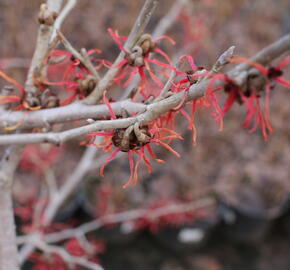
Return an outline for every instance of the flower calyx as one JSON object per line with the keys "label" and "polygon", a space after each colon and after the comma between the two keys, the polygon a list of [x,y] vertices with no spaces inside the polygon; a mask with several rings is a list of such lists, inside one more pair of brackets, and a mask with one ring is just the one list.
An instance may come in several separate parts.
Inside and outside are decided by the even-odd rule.
{"label": "flower calyx", "polygon": [[130,51],[127,55],[128,64],[131,66],[140,67],[145,65],[144,58],[148,53],[153,52],[156,46],[156,44],[154,43],[150,34],[143,34],[137,42],[136,44]]}
{"label": "flower calyx", "polygon": [[78,85],[78,87],[82,93],[85,97],[89,95],[94,89],[98,82],[98,81],[95,76],[88,74],[85,78],[81,79],[80,79],[77,81]]}
{"label": "flower calyx", "polygon": [[143,146],[149,143],[153,136],[151,135],[149,131],[149,127],[146,125],[139,127],[139,123],[135,123],[134,125],[130,126],[127,128],[116,129],[114,132],[114,136],[112,137],[112,141],[115,146],[119,148],[122,152],[127,152],[134,149],[139,149],[139,147]]}
{"label": "flower calyx", "polygon": [[23,103],[24,108],[31,110],[37,110],[47,108],[54,108],[59,106],[60,105],[59,100],[60,99],[47,88],[38,95],[33,94],[28,92]]}
{"label": "flower calyx", "polygon": [[58,13],[54,11],[49,10],[46,4],[42,4],[40,8],[40,11],[38,16],[38,20],[40,24],[48,26],[52,26],[53,25],[55,21],[58,16]]}

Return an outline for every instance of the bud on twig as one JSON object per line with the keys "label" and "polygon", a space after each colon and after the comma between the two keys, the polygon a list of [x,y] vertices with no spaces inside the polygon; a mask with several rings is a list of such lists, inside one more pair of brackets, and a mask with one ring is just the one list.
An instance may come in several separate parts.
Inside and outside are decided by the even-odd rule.
{"label": "bud on twig", "polygon": [[54,23],[58,15],[58,13],[49,10],[46,4],[42,4],[40,8],[40,11],[38,17],[39,23],[42,24],[49,26],[52,26]]}

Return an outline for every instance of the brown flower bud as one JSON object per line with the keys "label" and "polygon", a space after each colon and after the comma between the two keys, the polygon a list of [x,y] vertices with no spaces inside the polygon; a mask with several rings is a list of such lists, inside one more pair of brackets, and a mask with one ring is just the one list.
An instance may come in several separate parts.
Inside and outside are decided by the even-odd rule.
{"label": "brown flower bud", "polygon": [[93,90],[95,87],[97,83],[97,79],[93,76],[92,75],[88,75],[83,79],[78,80],[78,86],[79,88],[82,92],[84,96],[88,96]]}
{"label": "brown flower bud", "polygon": [[152,39],[151,35],[149,34],[143,34],[138,41],[137,44],[138,45],[142,48],[143,52],[143,56],[144,55],[150,52],[154,51],[154,50],[156,46]]}
{"label": "brown flower bud", "polygon": [[46,4],[42,4],[40,8],[40,11],[38,17],[39,23],[42,24],[49,26],[52,26],[54,23],[58,15],[56,12],[52,11],[49,10]]}

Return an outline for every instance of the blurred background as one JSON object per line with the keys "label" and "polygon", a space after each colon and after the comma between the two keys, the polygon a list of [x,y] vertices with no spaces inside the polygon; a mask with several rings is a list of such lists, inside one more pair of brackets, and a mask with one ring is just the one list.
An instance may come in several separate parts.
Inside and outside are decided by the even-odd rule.
{"label": "blurred background", "polygon": [[[111,232],[99,232],[96,237],[104,240],[106,247],[99,260],[106,270],[124,269],[201,270],[215,270],[290,269],[290,218],[289,214],[290,168],[290,90],[277,86],[271,95],[270,116],[274,129],[273,135],[265,142],[260,131],[250,134],[241,127],[245,116],[244,108],[236,104],[224,120],[224,130],[219,132],[214,120],[206,110],[197,111],[196,123],[198,134],[198,144],[192,147],[191,131],[187,130],[186,119],[181,117],[177,129],[185,139],[173,144],[173,148],[181,154],[180,160],[159,148],[154,151],[167,162],[163,164],[154,164],[152,175],[146,172],[145,167],[141,165],[138,186],[125,190],[121,188],[129,176],[128,159],[117,159],[107,167],[104,179],[100,179],[98,170],[93,168],[79,189],[83,195],[81,209],[59,217],[61,221],[80,216],[84,220],[104,214],[142,207],[149,207],[174,202],[184,202],[209,197],[216,198],[216,205],[198,217],[191,220],[183,219],[179,222],[170,219],[158,225],[158,230],[138,227],[138,234],[114,239],[110,239]],[[170,29],[165,33],[177,41],[175,46],[162,41],[162,48],[173,58],[182,51],[192,55],[198,65],[209,69],[220,54],[232,45],[236,46],[235,55],[249,57],[264,47],[290,31],[290,0],[191,0],[180,13]],[[102,57],[112,61],[120,52],[106,31],[109,27],[118,30],[121,35],[127,35],[144,1],[108,0],[79,0],[61,30],[76,48],[98,48],[102,50]],[[38,24],[37,17],[40,0],[0,0],[0,66],[11,76],[23,83],[33,53]],[[49,152],[59,184],[76,165],[84,148],[79,145],[79,139],[63,145],[61,151],[45,146],[40,146],[40,152],[47,157]],[[33,194],[38,193],[40,173],[34,172],[37,161],[22,161],[15,185],[15,198],[25,204]],[[150,34],[158,23],[174,4],[171,0],[161,0],[147,30]],[[28,154],[36,150],[32,146],[28,146]],[[26,197],[22,194],[24,186],[27,191]],[[127,228],[130,224],[120,224]]]}

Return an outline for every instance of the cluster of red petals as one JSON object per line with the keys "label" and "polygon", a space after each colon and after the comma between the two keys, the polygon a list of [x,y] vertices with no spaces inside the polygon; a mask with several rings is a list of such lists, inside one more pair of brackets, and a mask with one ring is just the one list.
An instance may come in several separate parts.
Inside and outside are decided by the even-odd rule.
{"label": "cluster of red petals", "polygon": [[[62,106],[70,103],[76,99],[83,99],[85,96],[79,88],[77,81],[80,80],[85,79],[88,74],[91,74],[84,65],[70,53],[66,51],[57,50],[53,50],[46,60],[53,59],[59,57],[65,57],[58,63],[49,65],[48,74],[48,78],[59,79],[56,81],[41,81],[45,85],[50,85],[59,86],[68,93],[71,95],[61,102]],[[90,57],[95,69],[98,70],[104,66],[108,67],[112,66],[110,62],[100,58],[98,58],[94,55],[101,53],[101,51],[97,49],[92,49],[87,52],[89,57]]]}
{"label": "cluster of red petals", "polygon": [[[172,129],[164,128],[161,123],[158,119],[148,124],[149,130],[151,137],[150,141],[146,144],[137,148],[132,149],[127,152],[128,157],[129,161],[130,171],[130,177],[126,184],[123,185],[124,189],[131,185],[136,185],[138,177],[138,170],[140,162],[144,161],[145,164],[149,173],[152,172],[152,167],[149,159],[147,153],[151,158],[160,163],[164,163],[164,161],[157,158],[152,149],[150,144],[152,143],[163,147],[178,157],[181,157],[176,151],[169,146],[169,143],[174,139],[182,139],[182,137]],[[114,130],[110,131],[104,132],[92,132],[87,135],[89,139],[88,145],[94,145],[95,147],[103,149],[106,152],[112,152],[108,158],[102,165],[100,169],[100,175],[104,177],[104,171],[105,167],[108,163],[114,159],[121,150],[120,148],[114,146],[113,145],[112,139],[115,134]],[[107,106],[111,114],[111,119],[118,119],[114,112],[109,101],[106,97],[106,91],[104,91],[103,96],[103,101]],[[96,136],[103,136],[103,142],[100,144],[94,144]],[[138,160],[134,163],[134,153]],[[114,147],[114,150],[111,149]]]}
{"label": "cluster of red petals", "polygon": [[[33,262],[33,270],[71,270],[76,269],[74,270],[81,269],[76,265],[68,265],[68,262],[64,261],[60,255],[56,253],[52,253],[48,255],[46,254],[42,254],[37,252],[33,252],[29,257],[29,261]],[[97,255],[105,251],[105,246],[103,242],[97,241],[90,241],[91,248],[95,249],[91,253],[87,252],[80,242],[76,238],[72,238],[67,241],[64,245],[65,250],[71,255],[75,257],[84,257],[95,263],[99,263],[99,259],[98,259]]]}
{"label": "cluster of red petals", "polygon": [[[196,144],[197,134],[195,124],[195,115],[198,108],[206,107],[212,110],[211,114],[215,119],[221,131],[223,128],[223,117],[231,108],[234,103],[241,99],[247,110],[247,115],[242,127],[249,128],[253,121],[253,126],[248,132],[253,132],[260,126],[265,139],[268,138],[267,131],[272,132],[272,126],[269,119],[269,97],[274,81],[288,87],[290,86],[289,82],[281,77],[282,73],[281,68],[285,67],[290,61],[290,57],[286,57],[283,61],[273,68],[267,68],[257,63],[251,62],[249,60],[238,58],[234,58],[231,62],[245,62],[256,68],[263,74],[267,76],[268,82],[265,87],[265,94],[264,111],[262,111],[259,96],[253,93],[249,96],[246,96],[235,83],[224,74],[214,74],[204,69],[203,72],[198,72],[199,70],[194,61],[190,56],[183,56],[180,61],[187,60],[191,68],[191,73],[186,73],[176,69],[174,70],[180,79],[171,82],[171,87],[170,91],[174,93],[183,92],[183,96],[179,104],[170,111],[148,124],[150,133],[152,137],[147,145],[132,149],[127,152],[130,168],[130,178],[124,187],[137,184],[138,168],[141,161],[143,161],[147,167],[148,172],[152,171],[151,164],[147,155],[158,162],[164,161],[157,159],[151,148],[152,143],[163,146],[177,156],[179,156],[168,144],[173,139],[181,139],[180,135],[175,132],[175,120],[178,113],[182,115],[188,120],[188,127],[192,132],[193,144]],[[100,170],[100,174],[103,175],[105,166],[114,159],[121,149],[113,145],[112,138],[116,131],[112,130],[108,132],[93,132],[88,135],[92,142],[96,136],[104,136],[103,143],[95,146],[102,148],[108,152],[112,151],[111,156],[105,161]],[[207,88],[205,96],[197,100],[187,102],[186,99],[190,86],[194,83],[202,79],[203,77],[210,78]],[[126,39],[119,36],[117,32],[111,32],[111,34],[121,49],[125,51],[121,41]],[[219,92],[224,89],[228,92],[228,96],[224,104],[221,105],[218,98]],[[112,109],[109,101],[106,97],[104,92],[103,101],[107,106],[111,114],[112,120],[117,118]],[[217,81],[224,81],[225,87],[215,86]],[[188,112],[188,106],[189,104],[190,112]],[[143,68],[146,68],[146,64]]]}
{"label": "cluster of red petals", "polygon": [[163,227],[170,226],[174,226],[178,227],[184,225],[189,225],[194,224],[196,220],[206,217],[209,214],[204,210],[198,210],[174,213],[173,211],[168,211],[168,214],[166,214],[154,217],[154,210],[165,207],[175,206],[185,202],[183,202],[177,199],[171,199],[169,200],[161,199],[154,202],[150,204],[147,208],[147,212],[140,218],[136,222],[136,228],[140,229],[145,228],[149,229],[151,232],[156,233]]}
{"label": "cluster of red petals", "polygon": [[32,269],[35,270],[53,270],[51,269],[58,270],[62,270],[77,269],[77,267],[70,268],[68,267],[66,262],[57,254],[50,254],[49,257],[43,254],[42,254],[35,252],[30,255],[29,260],[30,261],[34,263]]}
{"label": "cluster of red petals", "polygon": [[19,95],[0,96],[0,105],[2,104],[19,103],[21,102],[24,96],[25,92],[24,87],[14,79],[9,76],[2,71],[0,69],[0,78],[11,84],[19,91]]}
{"label": "cluster of red petals", "polygon": [[[140,163],[142,160],[145,164],[149,173],[152,172],[152,168],[151,163],[149,157],[158,162],[159,163],[164,163],[164,160],[158,159],[151,148],[151,144],[159,145],[163,147],[178,157],[181,157],[176,151],[169,146],[170,141],[174,139],[181,139],[181,136],[172,130],[165,128],[161,128],[157,127],[155,122],[149,124],[149,131],[152,136],[149,143],[134,149],[129,150],[126,154],[127,154],[129,160],[130,172],[130,177],[126,184],[122,185],[125,189],[129,186],[137,184],[138,174],[138,170]],[[121,150],[120,148],[113,146],[112,137],[114,136],[114,132],[113,131],[109,132],[94,132],[87,134],[92,142],[94,141],[96,136],[103,136],[103,143],[97,145],[93,143],[90,144],[100,148],[101,148],[105,151],[112,151],[112,154],[108,158],[102,165],[100,169],[100,175],[104,177],[104,171],[105,167],[108,163],[114,159]],[[137,156],[137,160],[134,159],[134,156]],[[112,150],[113,147],[116,148]]]}
{"label": "cluster of red petals", "polygon": [[[153,92],[148,90],[148,85],[150,85],[149,80],[150,77],[153,83],[160,89],[164,87],[162,80],[157,75],[158,73],[162,77],[169,78],[168,72],[175,69],[170,60],[169,56],[162,50],[159,47],[155,46],[154,50],[146,53],[143,58],[144,60],[144,65],[138,66],[129,66],[129,59],[125,58],[117,64],[119,69],[120,67],[120,71],[117,77],[115,77],[113,83],[118,84],[124,87],[128,86],[133,79],[136,74],[139,74],[140,80],[139,89],[139,93],[146,99],[151,95],[156,96],[160,93],[158,90]],[[127,40],[127,37],[120,36],[117,31],[113,31],[112,29],[108,29],[109,33],[113,39],[117,44],[120,50],[124,52],[127,56],[130,52],[126,50],[122,42]],[[167,36],[162,36],[153,40],[154,44],[163,39],[167,40],[174,45],[175,41],[171,38]],[[162,62],[155,58],[150,57],[154,53],[161,55],[166,61],[166,63]],[[154,64],[153,68],[150,64]]]}
{"label": "cluster of red petals", "polygon": [[[59,86],[64,92],[57,93],[59,98],[63,98],[59,105],[63,106],[68,104],[77,99],[83,99],[85,96],[83,92],[79,89],[78,81],[86,78],[86,76],[90,73],[84,65],[69,52],[60,50],[54,50],[45,58],[43,65],[48,67],[48,74],[47,78],[36,78],[34,83],[39,89],[43,91],[49,86]],[[19,90],[19,95],[0,96],[0,104],[19,103],[21,104],[13,110],[21,110],[25,109],[32,110],[37,110],[41,108],[40,106],[36,107],[29,107],[24,99],[25,95],[25,91],[23,86],[15,80],[7,75],[2,71],[0,69],[0,77],[12,85]],[[95,69],[98,70],[103,67],[109,68],[112,65],[109,61],[96,57],[101,51],[97,49],[88,50],[88,56],[90,57]],[[66,92],[66,95],[62,94]]]}
{"label": "cluster of red petals", "polygon": [[229,79],[226,85],[226,90],[229,94],[227,99],[222,110],[222,114],[224,114],[230,110],[230,109],[236,100],[241,99],[246,109],[246,117],[244,122],[243,127],[248,129],[250,134],[256,131],[258,127],[260,127],[265,141],[268,140],[268,135],[273,132],[273,128],[270,119],[269,115],[270,97],[271,90],[273,90],[275,85],[279,84],[287,88],[290,88],[290,82],[282,77],[283,73],[282,68],[290,64],[290,56],[287,56],[279,63],[276,66],[268,68],[258,63],[245,58],[235,58],[231,59],[231,63],[245,63],[251,66],[256,69],[267,78],[266,83],[264,87],[264,103],[263,109],[260,100],[260,95],[257,95],[254,91],[250,91],[250,95],[246,95],[231,81]]}

